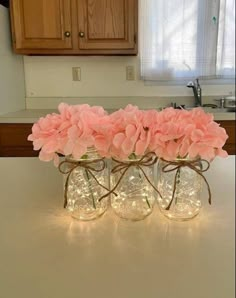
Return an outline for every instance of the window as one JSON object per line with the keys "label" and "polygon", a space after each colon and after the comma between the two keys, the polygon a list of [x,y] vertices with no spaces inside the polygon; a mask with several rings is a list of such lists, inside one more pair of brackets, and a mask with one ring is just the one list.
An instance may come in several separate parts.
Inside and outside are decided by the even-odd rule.
{"label": "window", "polygon": [[235,75],[235,0],[140,0],[140,13],[141,75],[143,80],[155,80],[159,81],[184,80],[198,77],[202,79],[233,79]]}

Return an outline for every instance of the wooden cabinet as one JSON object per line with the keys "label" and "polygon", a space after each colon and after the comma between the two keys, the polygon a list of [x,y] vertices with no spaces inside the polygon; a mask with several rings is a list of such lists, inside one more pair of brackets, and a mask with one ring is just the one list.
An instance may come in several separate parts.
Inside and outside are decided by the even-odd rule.
{"label": "wooden cabinet", "polygon": [[227,140],[225,145],[223,149],[225,149],[228,153],[230,155],[234,155],[236,154],[235,139],[235,133],[236,135],[235,126],[235,121],[233,120],[223,120],[221,121],[215,121],[217,122],[223,127],[225,128],[227,133],[229,137]]}
{"label": "wooden cabinet", "polygon": [[95,50],[99,49],[110,50],[114,49],[119,50],[131,50],[135,48],[136,34],[135,21],[134,23],[136,13],[135,0],[130,0],[126,1],[122,0],[79,0],[77,10],[78,10],[79,38],[79,48],[82,50]]}
{"label": "wooden cabinet", "polygon": [[40,0],[36,1],[28,0],[12,0],[10,8],[11,12],[13,43],[15,52],[23,54],[80,55],[87,54],[102,55],[106,54],[110,55],[115,54],[132,55],[137,54],[137,32],[138,0]]}
{"label": "wooden cabinet", "polygon": [[12,124],[7,124],[3,123],[5,124],[0,124],[0,157],[29,157],[38,156],[38,152],[33,150],[33,147],[32,142],[27,141],[27,136],[32,133],[31,132],[32,124],[18,124],[20,123]]}
{"label": "wooden cabinet", "polygon": [[[33,124],[20,124],[22,123],[10,124],[0,123],[0,157],[31,157],[38,156],[38,151],[33,150],[32,142],[28,141],[27,140],[28,135],[31,134],[31,129]],[[235,121],[231,120],[224,121],[216,121],[221,124],[221,126],[225,128],[229,136],[229,137],[224,148],[230,155],[236,155],[235,146]]]}
{"label": "wooden cabinet", "polygon": [[38,1],[26,0],[12,0],[12,15],[14,26],[15,49],[71,49],[72,45],[71,32],[72,28],[71,19],[71,0],[42,0]]}

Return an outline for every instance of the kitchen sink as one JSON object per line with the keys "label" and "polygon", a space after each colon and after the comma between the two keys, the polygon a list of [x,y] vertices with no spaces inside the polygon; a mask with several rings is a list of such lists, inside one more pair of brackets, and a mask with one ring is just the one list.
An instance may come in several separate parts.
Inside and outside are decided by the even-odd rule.
{"label": "kitchen sink", "polygon": [[231,112],[235,112],[235,108],[234,110],[226,108],[215,108],[207,107],[203,107],[204,111],[214,113],[220,113]]}
{"label": "kitchen sink", "polygon": [[[205,107],[201,107],[205,112],[212,113],[235,113],[235,108],[219,108]],[[194,108],[197,108],[195,107],[185,107],[186,110],[190,110]]]}

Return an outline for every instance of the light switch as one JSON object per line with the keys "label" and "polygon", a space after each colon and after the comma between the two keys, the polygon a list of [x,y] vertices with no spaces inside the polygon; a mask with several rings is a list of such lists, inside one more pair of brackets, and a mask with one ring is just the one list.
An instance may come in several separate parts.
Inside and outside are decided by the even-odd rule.
{"label": "light switch", "polygon": [[79,67],[72,67],[72,75],[73,81],[81,81],[81,68]]}
{"label": "light switch", "polygon": [[135,71],[134,66],[127,66],[126,69],[126,80],[132,81],[135,80]]}

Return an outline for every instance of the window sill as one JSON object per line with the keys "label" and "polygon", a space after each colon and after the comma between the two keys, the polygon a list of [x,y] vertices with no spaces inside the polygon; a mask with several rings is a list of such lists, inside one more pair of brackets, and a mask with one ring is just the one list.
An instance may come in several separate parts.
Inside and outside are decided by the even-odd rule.
{"label": "window sill", "polygon": [[[195,79],[193,78],[192,80],[191,78],[186,80],[187,79],[179,80],[164,81],[158,80],[160,81],[150,80],[143,80],[142,78],[140,79],[144,81],[144,85],[147,86],[184,86],[190,81]],[[235,85],[235,79],[215,79],[209,80],[199,79],[201,85]]]}

